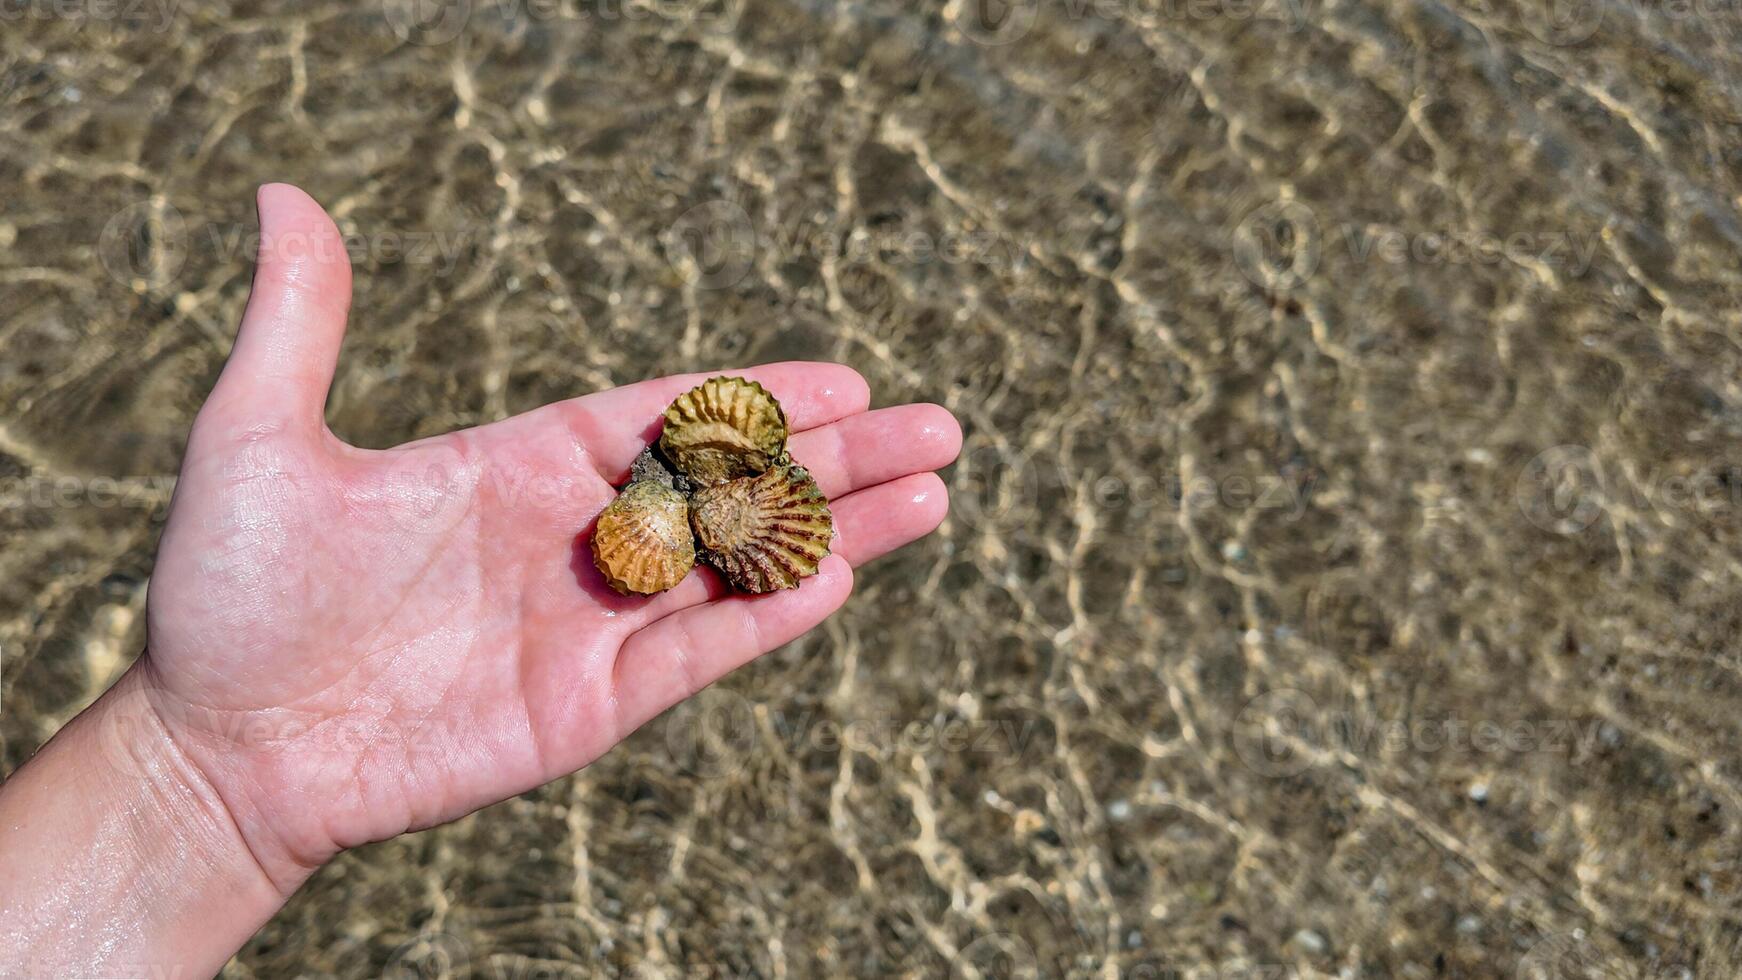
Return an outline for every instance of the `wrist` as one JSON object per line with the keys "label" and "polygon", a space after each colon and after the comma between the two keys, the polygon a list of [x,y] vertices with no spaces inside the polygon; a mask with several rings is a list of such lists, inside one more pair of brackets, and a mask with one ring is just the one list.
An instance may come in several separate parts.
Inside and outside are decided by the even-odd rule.
{"label": "wrist", "polygon": [[213,785],[182,749],[151,696],[148,662],[143,660],[0,787],[0,851],[16,856],[0,884],[0,917],[13,935],[0,941],[0,962],[46,975],[161,975],[214,973],[281,905],[302,879],[287,883],[268,873]]}
{"label": "wrist", "polygon": [[101,719],[102,750],[115,769],[179,798],[198,811],[202,823],[214,837],[224,839],[223,851],[239,869],[256,871],[282,900],[287,900],[324,862],[337,854],[338,848],[293,847],[277,833],[246,791],[250,782],[237,776],[240,755],[233,740],[216,733],[235,723],[205,709],[187,706],[166,691],[147,652],[101,700],[114,700],[113,708]]}

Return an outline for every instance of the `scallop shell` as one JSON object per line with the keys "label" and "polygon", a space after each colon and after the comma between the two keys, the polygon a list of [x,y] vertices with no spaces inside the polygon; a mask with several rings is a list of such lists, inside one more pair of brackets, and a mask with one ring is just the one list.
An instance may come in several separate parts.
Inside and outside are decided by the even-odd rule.
{"label": "scallop shell", "polygon": [[788,433],[787,421],[777,399],[759,384],[742,378],[714,377],[678,397],[664,412],[665,423],[659,444],[666,457],[698,486],[706,487],[764,472],[780,459]]}
{"label": "scallop shell", "polygon": [[742,478],[697,491],[691,499],[691,522],[706,557],[740,591],[759,593],[796,587],[801,579],[815,574],[822,559],[828,555],[833,528],[832,516],[825,496],[805,469],[795,465],[774,467],[758,476]]}
{"label": "scallop shell", "polygon": [[667,488],[680,489],[676,485],[676,475],[660,458],[653,446],[647,446],[631,464],[630,477],[632,482],[654,482]]}
{"label": "scallop shell", "polygon": [[653,594],[677,585],[695,564],[695,547],[688,520],[688,505],[683,494],[652,481],[631,482],[601,513],[591,543],[594,560],[610,586],[620,594]]}

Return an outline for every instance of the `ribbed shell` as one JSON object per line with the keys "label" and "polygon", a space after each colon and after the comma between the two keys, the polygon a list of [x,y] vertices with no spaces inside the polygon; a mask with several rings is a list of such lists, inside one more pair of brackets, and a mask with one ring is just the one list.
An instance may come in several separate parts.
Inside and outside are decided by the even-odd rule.
{"label": "ribbed shell", "polygon": [[742,478],[697,491],[691,500],[691,522],[706,558],[740,591],[758,593],[797,587],[800,579],[815,574],[822,559],[828,555],[834,525],[827,500],[810,474],[799,466],[777,466],[758,476]]}
{"label": "ribbed shell", "polygon": [[665,487],[677,489],[675,475],[658,456],[654,448],[650,446],[642,451],[632,463],[630,473],[632,482],[653,482]]}
{"label": "ribbed shell", "polygon": [[652,481],[631,482],[600,514],[591,544],[595,563],[613,589],[621,594],[653,594],[676,586],[695,564],[695,545],[689,526],[687,501],[681,493]]}
{"label": "ribbed shell", "polygon": [[759,384],[742,378],[715,377],[679,396],[664,412],[665,424],[659,443],[667,458],[698,486],[714,486],[736,478],[761,474],[780,458],[788,433],[787,421],[777,399]]}

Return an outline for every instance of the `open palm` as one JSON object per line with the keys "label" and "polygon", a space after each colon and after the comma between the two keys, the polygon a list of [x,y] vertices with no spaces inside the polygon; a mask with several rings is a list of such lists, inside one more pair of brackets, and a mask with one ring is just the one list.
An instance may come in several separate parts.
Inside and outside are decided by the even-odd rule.
{"label": "open palm", "polygon": [[224,803],[268,875],[286,891],[339,849],[444,822],[582,767],[658,713],[745,662],[800,635],[841,606],[852,587],[852,567],[932,531],[947,507],[943,484],[931,471],[955,459],[961,432],[947,411],[926,404],[871,411],[864,379],[840,365],[787,363],[739,371],[775,392],[792,422],[791,452],[830,496],[838,530],[833,554],[800,589],[759,597],[731,596],[707,569],[655,598],[621,597],[606,587],[585,549],[592,523],[656,428],[662,407],[707,374],[658,379],[555,404],[517,417],[384,451],[351,448],[328,431],[322,415],[350,304],[350,270],[338,232],[321,208],[296,188],[274,184],[261,190],[262,247],[254,288],[235,348],[192,433],[150,588],[143,692],[153,711]]}

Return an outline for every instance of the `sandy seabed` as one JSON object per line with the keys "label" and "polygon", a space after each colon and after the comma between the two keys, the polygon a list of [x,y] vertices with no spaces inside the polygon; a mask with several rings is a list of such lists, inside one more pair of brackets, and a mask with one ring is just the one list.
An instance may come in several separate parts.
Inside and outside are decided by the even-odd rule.
{"label": "sandy seabed", "polygon": [[351,442],[383,447],[651,375],[788,358],[840,359],[865,373],[879,403],[938,400],[965,423],[951,517],[937,535],[862,572],[856,598],[828,624],[649,726],[588,770],[444,828],[349,853],[319,874],[229,968],[233,976],[458,976],[1737,977],[1742,962],[1742,11],[1722,3],[1275,0],[1177,3],[1028,0],[994,18],[975,4],[769,0],[545,4],[476,0],[410,18],[401,4],[128,3],[21,7],[0,29],[0,764],[13,769],[136,656],[155,541],[190,421],[220,367],[249,284],[254,186],[278,178],[306,186],[350,233],[358,293],[328,419]]}

